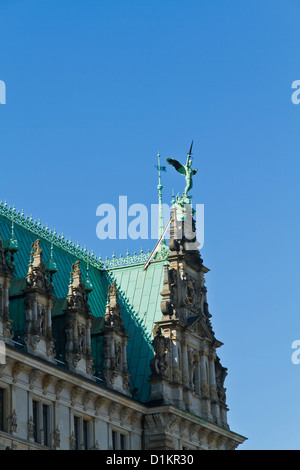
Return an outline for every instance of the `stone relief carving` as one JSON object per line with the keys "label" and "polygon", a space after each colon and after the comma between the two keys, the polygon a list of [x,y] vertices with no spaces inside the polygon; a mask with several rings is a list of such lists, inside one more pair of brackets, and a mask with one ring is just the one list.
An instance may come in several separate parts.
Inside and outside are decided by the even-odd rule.
{"label": "stone relief carving", "polygon": [[155,325],[153,332],[154,339],[153,340],[153,345],[155,357],[151,361],[150,365],[151,371],[153,375],[162,376],[168,376],[168,365],[166,360],[166,356],[170,348],[170,340],[162,335],[162,331],[161,326]]}

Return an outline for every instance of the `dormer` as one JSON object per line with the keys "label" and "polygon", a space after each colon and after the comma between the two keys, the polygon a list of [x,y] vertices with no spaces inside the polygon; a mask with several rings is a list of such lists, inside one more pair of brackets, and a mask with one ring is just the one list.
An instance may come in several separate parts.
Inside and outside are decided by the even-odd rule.
{"label": "dormer", "polygon": [[121,309],[118,300],[118,294],[115,281],[108,287],[107,302],[104,320],[104,324],[102,332],[103,336],[103,354],[104,358],[103,363],[103,378],[107,386],[111,388],[127,395],[131,395],[130,388],[130,376],[128,372],[127,361],[127,352],[126,354],[127,342],[129,336],[126,331],[123,322]]}
{"label": "dormer", "polygon": [[52,259],[52,264],[51,273],[47,269],[43,261],[43,252],[39,238],[31,246],[31,255],[26,278],[25,298],[24,302],[25,306],[25,317],[26,317],[24,341],[28,352],[32,353],[50,361],[54,363],[54,341],[52,335],[52,305],[54,299],[52,281],[52,277],[55,271],[55,265]]}
{"label": "dormer", "polygon": [[65,319],[66,347],[65,346],[66,361],[71,371],[93,378],[94,374],[94,361],[91,352],[91,330],[92,318],[88,301],[88,295],[91,290],[90,285],[85,285],[82,281],[82,275],[79,261],[76,261],[72,266],[69,288],[67,298],[67,306],[64,311]]}

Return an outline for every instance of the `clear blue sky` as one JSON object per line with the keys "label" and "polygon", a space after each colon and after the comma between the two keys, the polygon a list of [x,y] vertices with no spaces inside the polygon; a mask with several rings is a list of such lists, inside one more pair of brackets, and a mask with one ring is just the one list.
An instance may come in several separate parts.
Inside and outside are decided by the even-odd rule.
{"label": "clear blue sky", "polygon": [[[300,130],[300,107],[291,103],[291,83],[300,78],[300,4],[295,0],[213,0],[153,0],[149,2],[137,0],[0,0],[0,79],[6,82],[7,105],[0,105],[1,198],[30,215],[101,255],[125,253],[127,249],[152,248],[154,241],[100,241],[96,235],[96,207],[104,202],[117,205],[119,195],[127,195],[129,204],[157,202],[156,153],[160,151],[163,165],[166,156],[184,160],[192,139],[195,165],[198,169],[192,200],[205,205],[205,243],[202,253],[205,265],[212,270],[207,276],[208,297],[214,330],[224,345],[219,352],[223,364],[228,367],[227,394],[231,429],[248,437],[243,449],[300,449],[300,365],[291,364],[292,342],[300,338],[299,240],[300,178],[299,140]],[[169,168],[163,176],[164,202],[170,203],[172,190],[179,193],[183,188],[182,178]]]}

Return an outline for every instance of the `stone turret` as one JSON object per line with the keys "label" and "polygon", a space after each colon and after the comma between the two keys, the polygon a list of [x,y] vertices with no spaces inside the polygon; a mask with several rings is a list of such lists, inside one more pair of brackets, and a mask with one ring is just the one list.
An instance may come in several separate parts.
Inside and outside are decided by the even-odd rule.
{"label": "stone turret", "polygon": [[82,275],[79,261],[76,261],[72,266],[71,276],[67,298],[67,307],[64,312],[65,318],[66,348],[65,346],[66,361],[70,369],[75,372],[86,376],[92,379],[94,375],[94,361],[91,352],[91,328],[92,318],[88,301],[88,294],[91,289],[82,282]]}
{"label": "stone turret", "polygon": [[223,344],[216,339],[211,323],[206,296],[207,292],[204,276],[209,270],[204,266],[198,249],[198,245],[195,231],[195,220],[187,218],[193,214],[190,207],[180,207],[181,212],[173,208],[170,232],[168,264],[165,265],[161,304],[162,316],[161,320],[155,323],[153,334],[154,357],[151,363],[152,374],[150,380],[151,388],[150,403],[155,404],[172,404],[224,428],[228,428],[226,399],[224,383],[227,372],[221,365],[216,350]]}
{"label": "stone turret", "polygon": [[128,372],[126,348],[127,344],[127,340],[129,336],[126,332],[123,322],[121,310],[118,300],[118,294],[115,281],[108,287],[108,300],[107,302],[103,328],[102,332],[103,336],[103,353],[104,357],[103,366],[103,378],[107,386],[125,394],[130,395],[130,385],[129,387],[130,376]]}
{"label": "stone turret", "polygon": [[45,359],[55,362],[54,355],[54,340],[52,336],[52,305],[54,299],[52,281],[52,277],[55,271],[54,266],[54,262],[50,273],[43,261],[43,251],[40,244],[40,240],[38,238],[31,246],[31,260],[29,264],[26,278],[25,301],[24,299],[25,309],[25,332],[24,340],[28,352],[33,353]]}
{"label": "stone turret", "polygon": [[9,291],[10,281],[13,277],[13,267],[11,264],[11,256],[8,256],[9,252],[4,248],[5,242],[4,243],[0,234],[0,340],[10,343],[13,335],[11,327],[12,320],[11,320],[9,312]]}

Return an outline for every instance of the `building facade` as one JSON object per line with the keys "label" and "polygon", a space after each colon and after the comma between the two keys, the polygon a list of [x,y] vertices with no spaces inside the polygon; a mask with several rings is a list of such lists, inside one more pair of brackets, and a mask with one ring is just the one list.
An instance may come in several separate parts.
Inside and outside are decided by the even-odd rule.
{"label": "building facade", "polygon": [[0,449],[122,450],[174,450],[201,449],[232,450],[244,442],[244,437],[232,431],[228,425],[225,380],[227,369],[221,365],[218,350],[222,344],[215,336],[208,307],[205,276],[207,272],[198,249],[188,249],[185,236],[178,237],[176,211],[172,212],[169,246],[164,245],[150,260],[147,252],[104,261],[11,208],[0,203],[0,342],[2,349],[0,360]]}

